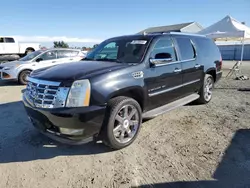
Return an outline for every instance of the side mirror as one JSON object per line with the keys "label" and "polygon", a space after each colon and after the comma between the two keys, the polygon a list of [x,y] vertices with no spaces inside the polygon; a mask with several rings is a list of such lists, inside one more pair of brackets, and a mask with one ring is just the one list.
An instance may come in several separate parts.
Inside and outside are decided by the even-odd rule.
{"label": "side mirror", "polygon": [[37,57],[36,62],[39,62],[43,60],[42,58],[38,58]]}

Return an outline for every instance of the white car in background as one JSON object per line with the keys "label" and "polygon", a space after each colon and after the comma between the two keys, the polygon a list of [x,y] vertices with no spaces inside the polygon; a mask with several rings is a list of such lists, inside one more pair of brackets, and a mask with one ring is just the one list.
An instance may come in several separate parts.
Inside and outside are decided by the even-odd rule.
{"label": "white car in background", "polygon": [[34,70],[51,66],[53,66],[64,63],[67,63],[79,61],[85,57],[85,55],[80,51],[82,50],[74,49],[69,49],[61,48],[63,49],[58,49],[54,49],[44,50],[40,50],[33,52],[22,58],[16,61],[5,63],[0,64],[0,80],[17,80],[20,84],[24,84],[24,86],[27,82],[27,76]]}

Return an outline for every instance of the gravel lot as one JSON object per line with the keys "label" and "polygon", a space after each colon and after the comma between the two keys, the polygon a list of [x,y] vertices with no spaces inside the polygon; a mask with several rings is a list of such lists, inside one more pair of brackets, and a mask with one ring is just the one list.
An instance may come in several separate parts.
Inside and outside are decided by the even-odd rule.
{"label": "gravel lot", "polygon": [[[0,188],[10,187],[27,188],[46,188],[69,187],[75,188],[92,187],[96,188],[101,187],[171,187],[175,188],[180,187],[250,187],[250,92],[237,91],[239,87],[250,88],[250,80],[244,81],[237,81],[230,78],[223,78],[216,86],[212,101],[207,105],[197,105],[191,104],[175,110],[144,123],[138,138],[131,146],[119,151],[113,151],[101,144],[91,143],[80,146],[68,146],[57,143],[43,136],[34,129],[27,118],[21,100],[21,90],[25,87],[10,83],[0,83]],[[250,62],[245,62],[243,68],[243,74],[250,76]],[[225,62],[224,67],[230,67],[233,63]]]}

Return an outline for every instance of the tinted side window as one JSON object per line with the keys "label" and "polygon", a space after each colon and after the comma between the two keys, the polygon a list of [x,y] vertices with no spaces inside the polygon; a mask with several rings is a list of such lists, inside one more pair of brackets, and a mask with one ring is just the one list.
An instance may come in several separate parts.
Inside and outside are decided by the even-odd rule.
{"label": "tinted side window", "polygon": [[79,52],[78,51],[70,50],[60,50],[58,51],[57,52],[58,58],[66,58],[73,57],[77,56]]}
{"label": "tinted side window", "polygon": [[2,38],[0,38],[0,43],[4,43],[4,39]]}
{"label": "tinted side window", "polygon": [[14,39],[12,38],[5,38],[5,43],[15,43]]}
{"label": "tinted side window", "polygon": [[176,37],[176,39],[180,52],[182,61],[183,60],[187,60],[195,58],[195,53],[194,48],[192,44],[190,39],[186,38]]}
{"label": "tinted side window", "polygon": [[161,58],[165,59],[163,58],[172,58],[172,62],[175,61],[177,61],[177,59],[176,55],[175,50],[172,39],[170,38],[161,38],[163,39],[159,39],[156,43],[152,51],[151,56],[153,58],[157,58],[157,59]]}
{"label": "tinted side window", "polygon": [[46,52],[40,56],[38,57],[43,59],[42,60],[42,61],[56,59],[56,51],[49,51],[47,52]]}
{"label": "tinted side window", "polygon": [[203,57],[207,57],[216,56],[220,57],[220,52],[218,48],[212,40],[207,38],[196,38],[195,40],[195,44],[198,48],[199,52]]}

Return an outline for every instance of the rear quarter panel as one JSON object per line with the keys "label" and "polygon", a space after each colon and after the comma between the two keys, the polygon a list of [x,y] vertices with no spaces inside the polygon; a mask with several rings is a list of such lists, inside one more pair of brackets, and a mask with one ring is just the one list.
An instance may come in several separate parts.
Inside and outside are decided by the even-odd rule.
{"label": "rear quarter panel", "polygon": [[192,37],[192,41],[193,41],[196,47],[197,53],[197,58],[200,63],[204,66],[204,73],[209,72],[207,71],[213,70],[217,71],[216,68],[216,64],[221,61],[221,55],[219,50],[215,43],[211,39],[203,37]]}

